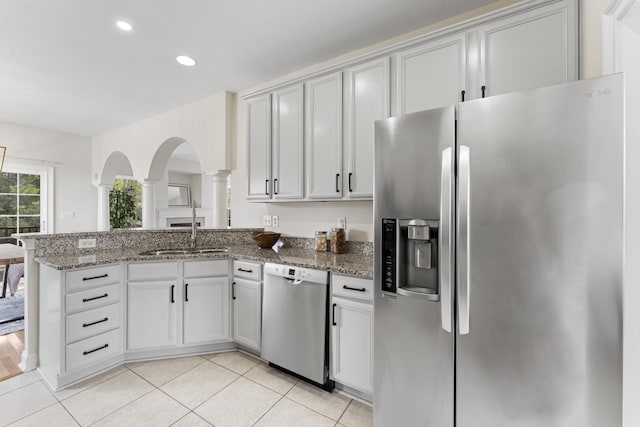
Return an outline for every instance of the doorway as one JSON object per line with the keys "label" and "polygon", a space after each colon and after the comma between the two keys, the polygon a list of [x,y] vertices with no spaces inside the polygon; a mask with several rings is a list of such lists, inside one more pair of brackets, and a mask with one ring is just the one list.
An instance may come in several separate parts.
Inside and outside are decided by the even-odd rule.
{"label": "doorway", "polygon": [[[6,163],[0,176],[0,245],[11,247],[18,244],[12,233],[52,232],[52,228],[47,226],[53,217],[49,196],[53,177],[52,168],[39,165],[25,165]],[[0,381],[21,373],[19,366],[24,348],[25,327],[24,310],[24,264],[19,264],[0,265],[0,271],[3,282],[3,291],[0,300]]]}

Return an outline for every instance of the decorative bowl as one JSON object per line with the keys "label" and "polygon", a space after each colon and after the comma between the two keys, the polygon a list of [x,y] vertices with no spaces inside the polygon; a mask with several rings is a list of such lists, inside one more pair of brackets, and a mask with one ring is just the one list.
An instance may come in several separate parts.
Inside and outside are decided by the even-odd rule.
{"label": "decorative bowl", "polygon": [[281,235],[282,234],[274,232],[268,231],[259,231],[252,234],[253,239],[260,248],[270,248],[277,242]]}

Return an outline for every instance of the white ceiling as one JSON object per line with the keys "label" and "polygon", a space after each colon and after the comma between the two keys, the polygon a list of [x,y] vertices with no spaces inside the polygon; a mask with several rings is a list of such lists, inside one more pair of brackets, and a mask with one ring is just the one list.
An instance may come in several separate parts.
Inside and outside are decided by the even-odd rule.
{"label": "white ceiling", "polygon": [[[95,135],[225,90],[236,92],[299,69],[390,38],[487,4],[493,0],[184,0],[0,0],[0,120],[88,135]],[[178,65],[174,58],[181,53],[198,59],[198,66],[189,68]],[[132,33],[124,33],[113,25],[118,18],[129,22],[135,27]]]}

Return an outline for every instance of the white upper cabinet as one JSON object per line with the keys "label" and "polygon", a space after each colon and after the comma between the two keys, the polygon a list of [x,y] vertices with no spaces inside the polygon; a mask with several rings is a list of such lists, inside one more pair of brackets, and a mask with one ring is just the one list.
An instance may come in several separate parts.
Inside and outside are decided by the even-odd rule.
{"label": "white upper cabinet", "polygon": [[272,92],[272,185],[273,199],[301,199],[303,194],[303,84],[297,84]]}
{"label": "white upper cabinet", "polygon": [[333,199],[342,197],[342,73],[338,72],[310,80],[305,82],[305,135],[306,175],[307,197],[313,199]]}
{"label": "white upper cabinet", "polygon": [[518,14],[483,26],[478,29],[480,49],[479,86],[485,86],[485,96],[494,95],[562,83],[578,79],[576,4],[574,0],[567,0]]}
{"label": "white upper cabinet", "polygon": [[259,201],[331,200],[373,199],[373,160],[376,120],[450,105],[478,98],[562,83],[578,79],[578,0],[559,0],[547,2],[521,2],[446,28],[379,53],[381,57],[357,64],[353,63],[324,71],[331,73],[310,77],[302,83],[292,84],[248,99],[248,199]]}
{"label": "white upper cabinet", "polygon": [[248,142],[247,168],[248,172],[248,199],[261,200],[269,199],[271,192],[270,188],[271,184],[271,95],[267,94],[248,100],[247,122]]}
{"label": "white upper cabinet", "polygon": [[346,160],[344,170],[344,187],[348,199],[373,198],[373,160],[375,136],[375,120],[389,117],[390,109],[390,89],[389,58],[383,58],[345,69],[345,106],[344,151]]}
{"label": "white upper cabinet", "polygon": [[436,40],[422,44],[416,47],[402,51],[394,55],[395,73],[395,102],[394,115],[401,115],[450,105],[460,101],[462,91],[466,91],[467,83],[467,58],[466,33],[455,36]]}

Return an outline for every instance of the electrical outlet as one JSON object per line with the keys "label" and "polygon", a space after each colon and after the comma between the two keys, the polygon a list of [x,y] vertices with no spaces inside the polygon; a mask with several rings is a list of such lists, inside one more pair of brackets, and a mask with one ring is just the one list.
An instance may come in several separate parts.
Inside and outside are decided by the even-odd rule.
{"label": "electrical outlet", "polygon": [[68,212],[62,212],[61,215],[61,219],[74,219],[75,213],[72,211]]}
{"label": "electrical outlet", "polygon": [[278,227],[279,225],[279,216],[275,215],[273,216],[272,217],[272,226],[274,227]]}
{"label": "electrical outlet", "polygon": [[339,227],[345,229],[346,231],[346,217],[339,217],[338,220]]}
{"label": "electrical outlet", "polygon": [[96,241],[95,237],[90,239],[79,239],[78,242],[78,248],[95,248],[96,246]]}
{"label": "electrical outlet", "polygon": [[272,224],[272,217],[269,215],[264,215],[263,218],[263,226],[271,226]]}

